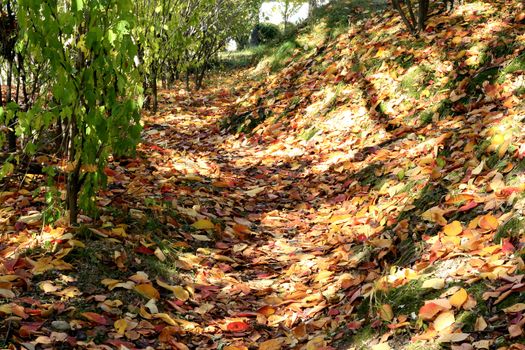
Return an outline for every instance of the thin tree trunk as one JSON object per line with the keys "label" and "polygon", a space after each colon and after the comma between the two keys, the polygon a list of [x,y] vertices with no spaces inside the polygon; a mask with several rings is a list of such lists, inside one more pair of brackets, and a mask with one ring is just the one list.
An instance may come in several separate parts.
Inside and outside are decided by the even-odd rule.
{"label": "thin tree trunk", "polygon": [[[67,205],[69,212],[69,221],[70,225],[76,225],[78,222],[78,195],[80,191],[80,179],[81,159],[78,159],[73,171],[70,172],[67,179],[67,191],[66,195],[67,199]],[[75,140],[78,134],[78,128],[76,124],[75,116],[73,115],[69,124],[69,133],[68,156],[69,163],[74,165],[75,159]]]}
{"label": "thin tree trunk", "polygon": [[157,77],[157,69],[154,69],[152,73],[152,81],[150,82],[152,85],[153,105],[153,111],[156,112],[158,111],[158,96]]}
{"label": "thin tree trunk", "polygon": [[412,34],[415,35],[416,33],[415,27],[412,24],[407,17],[400,4],[399,0],[392,0],[393,5],[400,15],[404,23]]}
{"label": "thin tree trunk", "polygon": [[[16,136],[15,132],[16,122],[16,116],[14,116],[12,120],[9,121],[8,128],[8,148],[9,152],[16,152]],[[12,101],[12,87],[13,65],[14,63],[11,59],[8,66],[7,87],[6,105]]]}

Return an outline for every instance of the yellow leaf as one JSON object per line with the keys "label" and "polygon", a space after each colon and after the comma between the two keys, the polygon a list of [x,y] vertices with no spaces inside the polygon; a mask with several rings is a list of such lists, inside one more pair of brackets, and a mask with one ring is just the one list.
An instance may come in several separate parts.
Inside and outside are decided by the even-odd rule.
{"label": "yellow leaf", "polygon": [[468,297],[467,291],[463,288],[459,290],[450,297],[449,300],[451,304],[452,305],[457,308],[459,308],[467,301]]}
{"label": "yellow leaf", "polygon": [[120,319],[114,322],[114,327],[118,334],[119,334],[123,335],[125,332],[128,325],[128,324],[127,320],[123,319]]}
{"label": "yellow leaf", "polygon": [[147,283],[148,284],[140,284],[135,286],[134,289],[140,294],[150,299],[157,299],[161,298],[159,293],[151,284]]}
{"label": "yellow leaf", "polygon": [[456,220],[451,223],[446,225],[443,230],[446,235],[449,236],[456,236],[460,234],[463,230],[462,226],[460,222]]}
{"label": "yellow leaf", "polygon": [[525,310],[525,304],[523,303],[518,303],[504,309],[502,310],[506,313],[516,313]]}
{"label": "yellow leaf", "polygon": [[177,299],[184,301],[188,300],[190,296],[189,292],[182,287],[180,286],[172,286],[166,283],[161,280],[157,279],[156,281],[159,286],[168,290],[172,291]]}
{"label": "yellow leaf", "polygon": [[3,298],[15,298],[16,296],[13,292],[7,289],[1,288],[0,289],[0,297]]}
{"label": "yellow leaf", "polygon": [[371,349],[374,350],[391,350],[391,349],[390,345],[386,342],[378,344],[372,346]]}
{"label": "yellow leaf", "polygon": [[439,332],[443,331],[455,323],[455,319],[454,315],[452,311],[447,311],[438,315],[433,324],[434,324],[434,329]]}
{"label": "yellow leaf", "polygon": [[432,279],[425,280],[422,285],[422,288],[427,289],[440,289],[444,288],[445,284],[445,280],[441,278],[430,278]]}
{"label": "yellow leaf", "polygon": [[480,228],[487,230],[495,230],[499,227],[499,223],[498,219],[494,216],[490,214],[486,215],[482,216],[479,220],[478,224]]}
{"label": "yellow leaf", "polygon": [[193,227],[200,230],[211,229],[212,229],[215,227],[213,223],[209,220],[205,219],[201,219],[192,224]]}
{"label": "yellow leaf", "polygon": [[479,316],[476,320],[474,328],[475,331],[481,331],[485,330],[488,326],[488,325],[482,316]]}
{"label": "yellow leaf", "polygon": [[280,350],[282,347],[284,340],[284,338],[275,338],[277,339],[273,339],[262,342],[259,346],[259,350]]}
{"label": "yellow leaf", "polygon": [[445,214],[445,210],[442,209],[436,206],[427,210],[427,211],[422,214],[422,218],[429,221],[432,221],[439,224],[439,225],[443,225],[443,226],[447,224],[447,222],[443,215]]}
{"label": "yellow leaf", "polygon": [[306,350],[316,350],[325,347],[327,344],[325,340],[324,341],[324,336],[318,336],[308,341],[308,343],[306,345]]}
{"label": "yellow leaf", "polygon": [[166,313],[159,313],[151,316],[161,319],[168,324],[173,326],[177,326],[178,324],[171,316]]}

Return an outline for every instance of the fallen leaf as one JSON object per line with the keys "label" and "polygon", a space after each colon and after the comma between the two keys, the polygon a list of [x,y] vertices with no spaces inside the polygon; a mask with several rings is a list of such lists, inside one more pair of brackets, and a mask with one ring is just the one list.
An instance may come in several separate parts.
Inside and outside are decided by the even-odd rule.
{"label": "fallen leaf", "polygon": [[441,278],[430,278],[432,279],[428,279],[423,282],[422,287],[424,289],[443,289],[445,286],[445,280]]}
{"label": "fallen leaf", "polygon": [[215,225],[210,220],[206,219],[201,219],[192,224],[192,226],[196,229],[201,230],[214,229]]}
{"label": "fallen leaf", "polygon": [[90,321],[94,322],[101,325],[106,325],[108,324],[108,320],[103,316],[99,314],[92,312],[85,312],[80,315]]}
{"label": "fallen leaf", "polygon": [[134,289],[136,291],[143,296],[149,299],[157,299],[157,301],[160,297],[160,293],[154,288],[152,284],[146,283],[148,284],[140,284],[135,286]]}
{"label": "fallen leaf", "polygon": [[482,216],[479,221],[479,225],[482,229],[489,230],[495,230],[498,228],[499,224],[498,219],[492,215],[491,214],[487,214],[487,215]]}
{"label": "fallen leaf", "polygon": [[443,331],[455,323],[455,320],[454,313],[450,311],[446,311],[441,313],[440,313],[433,322],[434,328],[437,332],[441,332]]}
{"label": "fallen leaf", "polygon": [[451,223],[447,224],[443,229],[443,232],[448,236],[456,236],[460,234],[463,230],[462,226],[460,222],[456,220]]}
{"label": "fallen leaf", "polygon": [[394,316],[392,308],[389,304],[384,304],[379,307],[379,314],[380,316],[383,320],[388,322],[392,320]]}
{"label": "fallen leaf", "polygon": [[228,331],[235,332],[244,332],[251,328],[250,327],[247,323],[240,321],[236,321],[238,322],[232,322],[228,323],[226,328]]}
{"label": "fallen leaf", "polygon": [[457,308],[459,308],[466,302],[468,298],[468,294],[466,290],[462,288],[459,290],[450,297],[449,300],[451,304],[452,305]]}

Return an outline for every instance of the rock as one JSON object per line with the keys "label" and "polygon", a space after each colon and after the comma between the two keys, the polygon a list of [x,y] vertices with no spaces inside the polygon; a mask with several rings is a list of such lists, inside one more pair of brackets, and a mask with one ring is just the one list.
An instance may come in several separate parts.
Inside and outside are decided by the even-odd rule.
{"label": "rock", "polygon": [[68,322],[60,320],[56,320],[51,323],[51,325],[54,330],[61,331],[68,331],[72,328],[71,327]]}

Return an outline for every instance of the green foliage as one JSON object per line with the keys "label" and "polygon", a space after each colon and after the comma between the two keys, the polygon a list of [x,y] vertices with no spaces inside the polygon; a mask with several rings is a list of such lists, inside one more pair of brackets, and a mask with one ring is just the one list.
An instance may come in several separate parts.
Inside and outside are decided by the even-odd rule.
{"label": "green foliage", "polygon": [[131,37],[134,22],[131,0],[77,0],[71,4],[47,0],[21,0],[19,18],[24,43],[29,53],[35,61],[48,66],[51,78],[46,87],[51,96],[43,95],[27,113],[19,113],[20,122],[17,128],[17,135],[28,135],[48,129],[57,122],[65,126],[64,133],[66,147],[63,151],[68,161],[65,170],[67,174],[67,195],[71,221],[75,223],[77,212],[77,196],[82,209],[94,208],[96,190],[105,183],[104,167],[110,154],[123,155],[132,152],[140,136],[141,129],[139,112],[140,104],[137,72],[132,59],[138,53]]}
{"label": "green foliage", "polygon": [[274,24],[270,23],[259,23],[261,24],[257,24],[254,30],[258,33],[259,43],[262,44],[267,44],[275,40],[279,39],[281,32],[278,26]]}

